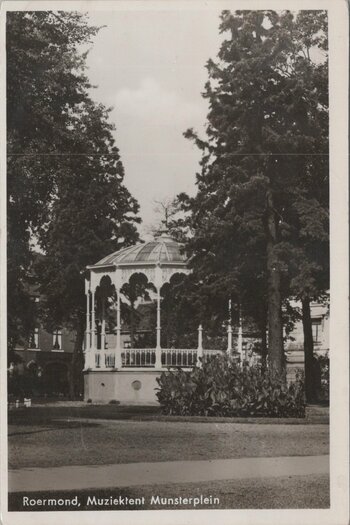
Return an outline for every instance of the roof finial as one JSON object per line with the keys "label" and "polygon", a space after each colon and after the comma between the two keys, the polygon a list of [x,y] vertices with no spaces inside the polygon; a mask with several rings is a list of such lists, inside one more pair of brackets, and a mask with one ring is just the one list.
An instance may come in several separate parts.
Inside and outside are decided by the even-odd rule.
{"label": "roof finial", "polygon": [[168,239],[173,240],[169,232],[169,229],[163,226],[163,227],[159,229],[155,235],[155,239],[161,238],[162,239]]}

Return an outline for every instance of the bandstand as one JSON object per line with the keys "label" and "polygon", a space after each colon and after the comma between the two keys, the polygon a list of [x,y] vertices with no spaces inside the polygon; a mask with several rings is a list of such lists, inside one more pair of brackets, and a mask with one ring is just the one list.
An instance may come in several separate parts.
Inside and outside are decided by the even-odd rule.
{"label": "bandstand", "polygon": [[[198,326],[198,345],[196,349],[161,348],[161,288],[170,281],[175,274],[189,274],[186,258],[181,249],[181,245],[165,233],[151,241],[125,248],[106,257],[97,263],[88,267],[89,277],[86,281],[86,297],[87,305],[86,318],[84,400],[109,402],[114,400],[124,404],[152,404],[157,402],[155,389],[157,385],[156,378],[169,367],[189,368],[200,362],[198,358],[217,351],[202,349],[202,327]],[[156,348],[122,348],[121,337],[121,304],[122,288],[134,274],[143,274],[154,287],[157,308],[156,323]],[[113,296],[115,304],[116,323],[112,333],[108,332],[108,299]]]}

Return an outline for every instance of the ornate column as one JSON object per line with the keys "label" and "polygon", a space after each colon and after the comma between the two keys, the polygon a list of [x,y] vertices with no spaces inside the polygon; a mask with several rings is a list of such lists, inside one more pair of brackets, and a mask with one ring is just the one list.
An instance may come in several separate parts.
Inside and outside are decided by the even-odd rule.
{"label": "ornate column", "polygon": [[96,345],[96,334],[95,313],[95,291],[94,289],[91,293],[91,351],[90,349],[91,357],[91,367],[94,368],[96,367],[95,363]]}
{"label": "ornate column", "polygon": [[102,368],[106,368],[105,344],[106,335],[105,334],[105,298],[102,294],[101,301],[101,340],[100,361],[100,367]]}
{"label": "ornate column", "polygon": [[88,289],[86,292],[86,321],[85,342],[85,361],[84,368],[85,370],[91,367],[91,352],[90,331],[91,333],[90,324],[90,292]]}
{"label": "ornate column", "polygon": [[200,359],[203,359],[203,352],[202,339],[202,335],[203,329],[201,323],[198,328],[198,339],[197,358],[197,363],[198,367],[202,367],[202,363]]}
{"label": "ornate column", "polygon": [[160,305],[161,301],[160,290],[160,286],[158,286],[157,289],[157,318],[156,335],[157,337],[156,342],[157,340],[156,347],[156,358],[155,367],[160,369],[162,365],[161,360],[161,309]]}
{"label": "ornate column", "polygon": [[121,352],[122,352],[121,345],[121,325],[120,304],[120,290],[118,287],[117,292],[117,321],[116,334],[116,338],[115,361],[115,368],[119,368],[118,369],[122,367]]}

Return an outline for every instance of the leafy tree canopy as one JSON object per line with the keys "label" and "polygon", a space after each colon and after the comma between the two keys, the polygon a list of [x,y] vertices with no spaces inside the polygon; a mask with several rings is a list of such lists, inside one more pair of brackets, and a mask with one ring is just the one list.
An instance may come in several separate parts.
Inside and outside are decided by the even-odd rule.
{"label": "leafy tree canopy", "polygon": [[109,120],[109,110],[91,99],[89,92],[91,86],[86,73],[86,49],[100,28],[89,25],[87,17],[81,13],[38,11],[34,12],[12,12],[7,14],[7,38],[8,220],[8,259],[9,321],[9,341],[13,348],[20,332],[28,332],[34,320],[29,318],[31,309],[24,308],[30,301],[27,291],[34,249],[39,246],[44,254],[39,260],[35,270],[40,279],[40,290],[45,296],[43,316],[54,325],[68,324],[78,331],[76,350],[81,352],[83,316],[85,310],[84,287],[84,269],[109,253],[136,241],[138,237],[136,229],[138,204],[123,184],[124,170],[114,138],[114,127]]}
{"label": "leafy tree canopy", "polygon": [[282,365],[282,301],[292,293],[299,296],[307,290],[312,290],[314,297],[326,286],[328,223],[328,140],[327,17],[324,11],[279,12],[267,11],[224,11],[221,16],[220,31],[227,36],[221,46],[217,61],[209,60],[207,66],[209,78],[203,96],[208,99],[209,108],[206,139],[202,139],[191,129],[184,133],[202,150],[201,171],[197,175],[197,195],[193,198],[182,196],[185,208],[190,211],[190,220],[193,237],[188,240],[188,249],[197,277],[212,286],[212,297],[233,295],[263,325],[268,314],[269,345],[280,370]]}

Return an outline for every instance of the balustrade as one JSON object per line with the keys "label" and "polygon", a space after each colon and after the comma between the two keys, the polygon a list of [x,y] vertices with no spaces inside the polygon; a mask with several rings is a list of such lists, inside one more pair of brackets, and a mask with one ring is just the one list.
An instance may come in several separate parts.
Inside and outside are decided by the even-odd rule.
{"label": "balustrade", "polygon": [[[198,349],[161,349],[161,364],[162,368],[189,368],[198,365]],[[136,349],[123,349],[120,355],[122,368],[156,368],[156,349]],[[109,352],[104,352],[100,350],[95,353],[95,368],[115,368],[115,353]],[[215,355],[224,353],[220,350],[213,350],[205,349],[203,352],[203,359],[206,361]]]}
{"label": "balustrade", "polygon": [[197,359],[197,350],[193,349],[162,349],[162,367],[192,367],[196,365]]}
{"label": "balustrade", "polygon": [[101,352],[103,351],[99,351],[95,353],[95,367],[98,368],[114,368],[115,364],[115,355],[111,353]]}
{"label": "balustrade", "polygon": [[122,361],[122,368],[131,367],[149,367],[154,368],[156,361],[156,349],[124,349],[121,355]]}
{"label": "balustrade", "polygon": [[107,354],[106,352],[105,357],[105,364],[107,368],[114,368],[115,366],[115,355],[111,353]]}

